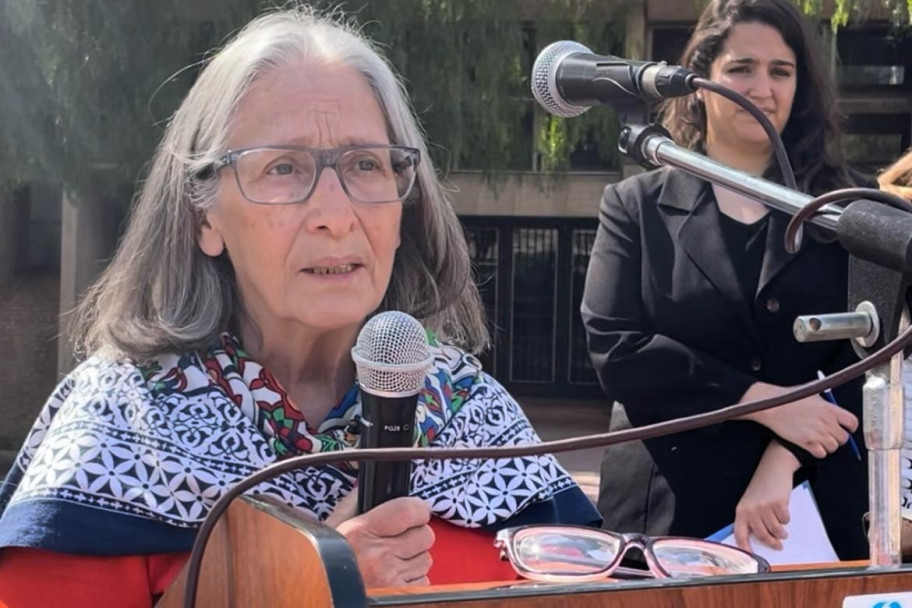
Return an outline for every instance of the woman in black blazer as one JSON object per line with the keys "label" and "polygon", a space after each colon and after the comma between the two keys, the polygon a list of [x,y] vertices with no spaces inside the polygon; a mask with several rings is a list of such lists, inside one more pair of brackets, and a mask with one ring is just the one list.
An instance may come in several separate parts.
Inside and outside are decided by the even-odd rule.
{"label": "woman in black blazer", "polygon": [[[828,374],[856,360],[848,341],[801,344],[793,338],[792,323],[798,315],[846,310],[847,257],[842,248],[819,235],[808,234],[799,253],[789,256],[782,242],[789,217],[676,169],[662,168],[607,187],[600,208],[600,224],[589,267],[582,307],[592,360],[607,395],[623,403],[635,427],[783,393],[790,387],[816,378],[818,369]],[[816,396],[720,425],[648,441],[646,445],[676,496],[671,534],[704,537],[734,521],[737,542],[747,548],[749,534],[776,548],[784,536],[792,484],[809,478],[834,548],[843,560],[864,557],[868,552],[861,519],[867,508],[866,464],[845,445],[851,431],[865,456],[858,422],[862,413],[859,382],[836,390],[841,409]],[[833,85],[805,20],[790,0],[714,0],[704,11],[680,64],[744,94],[765,112],[780,131],[801,188],[810,194],[864,182],[849,172],[842,159]],[[777,179],[769,143],[758,122],[726,100],[709,94],[675,100],[665,111],[664,123],[676,141],[747,173]]]}

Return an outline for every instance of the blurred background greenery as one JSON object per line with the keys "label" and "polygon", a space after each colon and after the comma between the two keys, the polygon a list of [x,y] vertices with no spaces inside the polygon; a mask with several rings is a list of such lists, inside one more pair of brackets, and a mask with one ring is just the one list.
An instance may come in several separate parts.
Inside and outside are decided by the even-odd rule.
{"label": "blurred background greenery", "polygon": [[[196,75],[207,53],[253,16],[276,3],[257,0],[0,0],[0,183],[20,183],[36,179],[55,181],[76,192],[86,185],[93,171],[104,170],[114,182],[135,182],[169,118]],[[614,145],[617,126],[612,111],[590,112],[569,122],[549,116],[535,104],[529,91],[529,71],[539,49],[557,39],[575,39],[603,54],[623,54],[626,3],[577,0],[346,0],[311,4],[346,11],[370,37],[382,45],[405,80],[431,145],[431,152],[442,170],[477,169],[492,175],[505,170],[541,171],[618,169],[619,159]],[[880,0],[836,0],[831,24],[838,26]],[[896,23],[908,23],[911,0],[889,0]],[[796,0],[811,14],[823,10],[823,0]]]}

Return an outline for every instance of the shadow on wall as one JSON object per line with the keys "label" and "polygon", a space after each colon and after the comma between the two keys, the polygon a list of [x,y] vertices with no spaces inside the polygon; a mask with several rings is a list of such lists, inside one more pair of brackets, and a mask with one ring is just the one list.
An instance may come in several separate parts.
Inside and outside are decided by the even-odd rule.
{"label": "shadow on wall", "polygon": [[59,296],[59,275],[17,276],[0,288],[0,334],[7,357],[0,369],[0,431],[0,474],[5,475],[37,414],[56,384],[56,373]]}

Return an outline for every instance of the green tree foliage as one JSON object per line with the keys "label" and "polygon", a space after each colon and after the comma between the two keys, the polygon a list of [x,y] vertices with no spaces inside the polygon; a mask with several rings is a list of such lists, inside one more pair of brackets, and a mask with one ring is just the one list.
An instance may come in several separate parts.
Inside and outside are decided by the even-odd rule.
{"label": "green tree foliage", "polygon": [[[210,5],[217,13],[200,18],[186,0],[0,0],[0,51],[5,59],[0,66],[0,107],[6,108],[0,134],[4,142],[1,175],[23,179],[51,177],[79,190],[94,170],[103,169],[123,180],[134,181],[160,135],[162,127],[195,76],[205,53],[270,3],[259,0],[225,0]],[[576,38],[603,52],[619,51],[623,31],[607,22],[604,9],[600,20],[591,19],[592,0],[543,0],[530,21],[522,0],[316,0],[316,7],[341,8],[363,26],[365,33],[380,44],[403,75],[431,144],[431,151],[441,168],[481,169],[491,172],[507,169],[566,168],[571,151],[605,150],[598,156],[610,166],[615,153],[613,147],[594,144],[614,137],[614,119],[610,112],[594,112],[570,123],[548,118],[532,100],[528,78],[537,49],[557,38]]]}
{"label": "green tree foliage", "polygon": [[530,88],[530,70],[540,48],[557,39],[574,39],[604,53],[620,53],[623,45],[623,6],[611,12],[593,0],[549,0],[536,3],[535,12],[523,10],[532,3],[514,0],[375,0],[356,14],[368,35],[388,48],[391,59],[406,80],[415,107],[433,145],[439,163],[445,168],[480,169],[490,172],[502,170],[554,170],[568,168],[571,152],[592,157],[608,168],[616,162],[615,145],[598,145],[616,139],[616,119],[611,111],[591,112],[571,121],[550,118],[533,100]]}
{"label": "green tree foliage", "polygon": [[85,186],[91,173],[101,170],[123,180],[133,181],[160,137],[162,127],[196,74],[195,65],[205,52],[220,40],[216,37],[254,13],[248,0],[222,0],[216,22],[194,22],[188,2],[173,0],[0,0],[0,107],[2,111],[0,156],[2,177],[35,178],[58,181],[76,189]]}
{"label": "green tree foliage", "polygon": [[[853,20],[864,21],[876,6],[886,7],[889,11],[892,23],[898,27],[906,27],[912,24],[912,0],[834,0],[835,4],[830,22],[834,31],[841,27],[848,25]],[[822,0],[801,0],[805,6],[805,12],[812,15],[817,14],[822,10]]]}
{"label": "green tree foliage", "polygon": [[[0,181],[45,179],[79,190],[100,169],[122,182],[134,182],[161,135],[161,129],[196,75],[206,52],[275,0],[0,0]],[[382,45],[405,80],[439,166],[445,169],[520,170],[560,170],[568,168],[572,158],[585,159],[591,169],[616,167],[616,119],[610,110],[592,111],[568,121],[549,117],[533,102],[528,84],[532,63],[539,50],[554,40],[574,38],[600,53],[623,54],[624,10],[630,0],[333,0],[315,0],[315,5],[341,7],[363,26],[365,33]],[[861,16],[878,0],[836,0],[834,23]],[[895,21],[908,23],[911,0],[890,0]],[[822,0],[795,0],[809,13],[823,11]]]}

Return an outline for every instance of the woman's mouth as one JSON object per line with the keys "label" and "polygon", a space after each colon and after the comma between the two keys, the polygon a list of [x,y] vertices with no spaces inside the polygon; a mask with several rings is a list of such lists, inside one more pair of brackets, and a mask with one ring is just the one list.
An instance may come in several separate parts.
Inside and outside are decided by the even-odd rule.
{"label": "woman's mouth", "polygon": [[349,274],[361,266],[357,264],[343,264],[329,267],[323,267],[305,268],[304,272],[315,275],[338,275]]}

